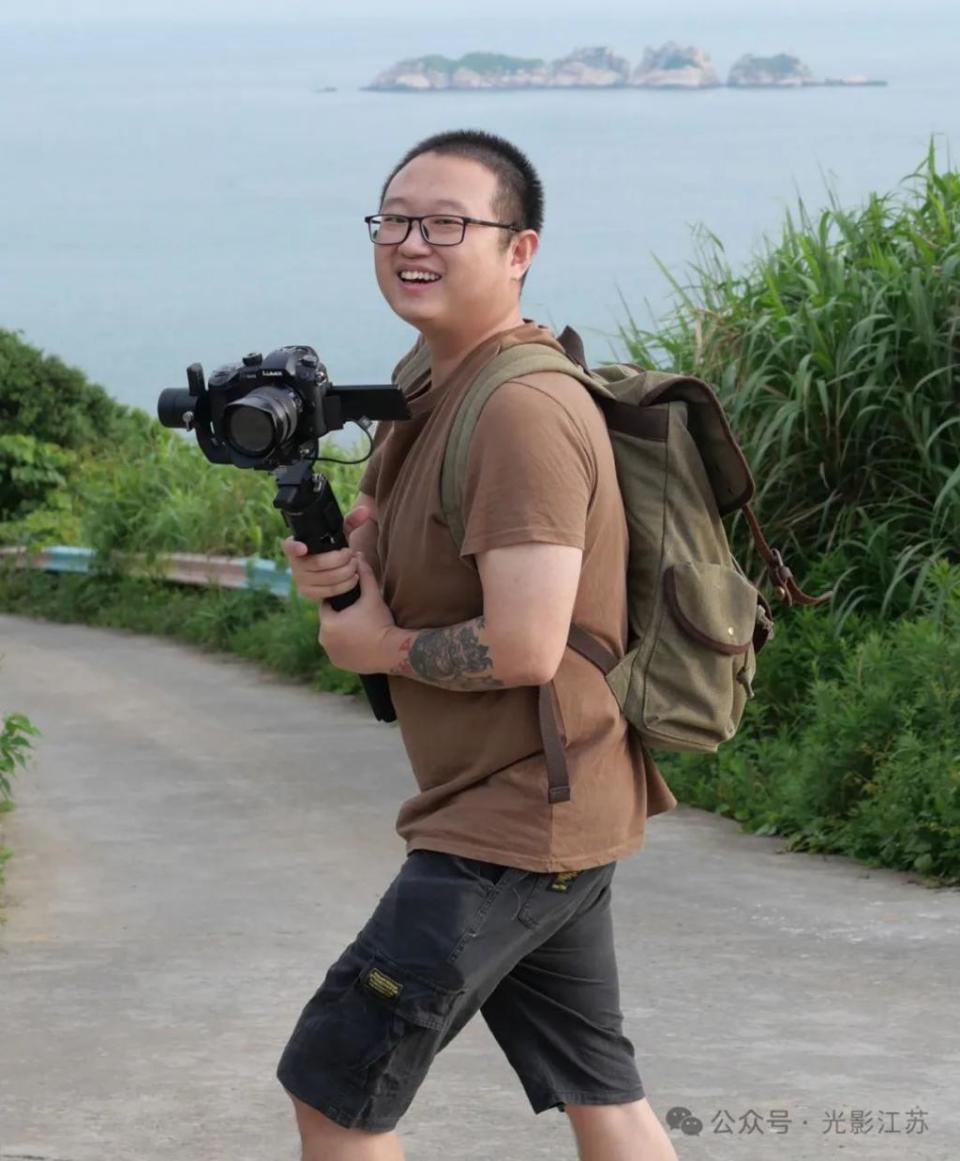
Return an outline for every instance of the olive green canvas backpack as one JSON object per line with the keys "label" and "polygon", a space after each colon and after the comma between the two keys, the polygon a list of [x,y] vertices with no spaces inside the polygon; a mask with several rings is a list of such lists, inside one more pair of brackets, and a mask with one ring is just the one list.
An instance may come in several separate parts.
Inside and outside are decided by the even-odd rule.
{"label": "olive green canvas backpack", "polygon": [[[642,745],[667,751],[712,752],[735,735],[753,688],[757,655],[774,633],[771,605],[747,578],[732,554],[721,518],[743,508],[777,596],[786,604],[819,604],[833,597],[832,591],[814,599],[799,590],[779,551],[770,548],[748,503],[756,486],[714,389],[694,376],[653,371],[631,364],[609,364],[587,370],[580,338],[569,326],[556,338],[566,353],[544,343],[519,344],[498,353],[477,377],[460,404],[447,443],[441,481],[442,509],[456,544],[464,537],[462,498],[470,439],[484,404],[500,384],[542,371],[559,371],[578,379],[589,391],[607,420],[629,532],[627,594],[629,630],[626,655],[618,658],[586,631],[572,624],[567,644],[598,666]],[[571,797],[553,683],[540,687],[540,723],[549,776],[549,802],[567,801]]]}

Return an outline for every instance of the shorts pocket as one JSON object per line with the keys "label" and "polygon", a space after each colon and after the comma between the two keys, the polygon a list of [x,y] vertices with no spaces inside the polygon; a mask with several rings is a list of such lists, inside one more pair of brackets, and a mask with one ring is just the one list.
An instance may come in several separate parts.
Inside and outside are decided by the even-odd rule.
{"label": "shorts pocket", "polygon": [[366,952],[358,947],[351,953],[349,969],[340,977],[347,982],[339,995],[331,996],[317,1009],[313,1032],[317,1053],[329,1066],[346,1071],[354,1080],[369,1083],[389,1067],[396,1079],[425,1069],[450,1022],[455,1004],[465,989],[456,992],[398,964],[380,952]]}

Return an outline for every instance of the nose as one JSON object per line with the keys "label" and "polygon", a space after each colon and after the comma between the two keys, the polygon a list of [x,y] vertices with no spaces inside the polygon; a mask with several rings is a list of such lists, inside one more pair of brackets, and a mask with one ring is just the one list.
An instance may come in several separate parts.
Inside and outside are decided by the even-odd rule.
{"label": "nose", "polygon": [[420,254],[431,251],[430,245],[424,237],[422,230],[422,222],[414,221],[406,238],[397,249],[404,254]]}

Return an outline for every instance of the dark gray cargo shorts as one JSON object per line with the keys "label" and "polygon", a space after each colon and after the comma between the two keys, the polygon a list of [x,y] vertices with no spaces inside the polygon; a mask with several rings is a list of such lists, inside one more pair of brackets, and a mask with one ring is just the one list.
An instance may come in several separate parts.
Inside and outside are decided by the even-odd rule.
{"label": "dark gray cargo shorts", "polygon": [[615,862],[577,872],[534,872],[435,851],[412,851],[364,927],[335,963],[302,1012],[277,1066],[277,1078],[287,1091],[342,1126],[376,1132],[393,1130],[408,1108],[436,1056],[479,1010],[522,1084],[535,1114],[569,1104],[620,1104],[644,1097],[631,1043],[623,1034],[610,902]]}

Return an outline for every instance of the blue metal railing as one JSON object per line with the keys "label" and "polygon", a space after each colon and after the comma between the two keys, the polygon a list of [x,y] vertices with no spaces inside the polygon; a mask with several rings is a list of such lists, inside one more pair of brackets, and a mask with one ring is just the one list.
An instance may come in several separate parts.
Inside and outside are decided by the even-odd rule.
{"label": "blue metal railing", "polygon": [[[287,566],[259,558],[232,558],[180,553],[160,555],[157,563],[165,579],[176,582],[206,586],[217,584],[227,588],[266,590],[281,598],[289,597],[291,589],[291,574]],[[93,549],[71,546],[56,546],[34,551],[21,548],[0,548],[0,560],[13,558],[19,567],[30,567],[52,572],[89,573],[96,554]],[[140,573],[134,556],[131,560],[131,576]]]}

